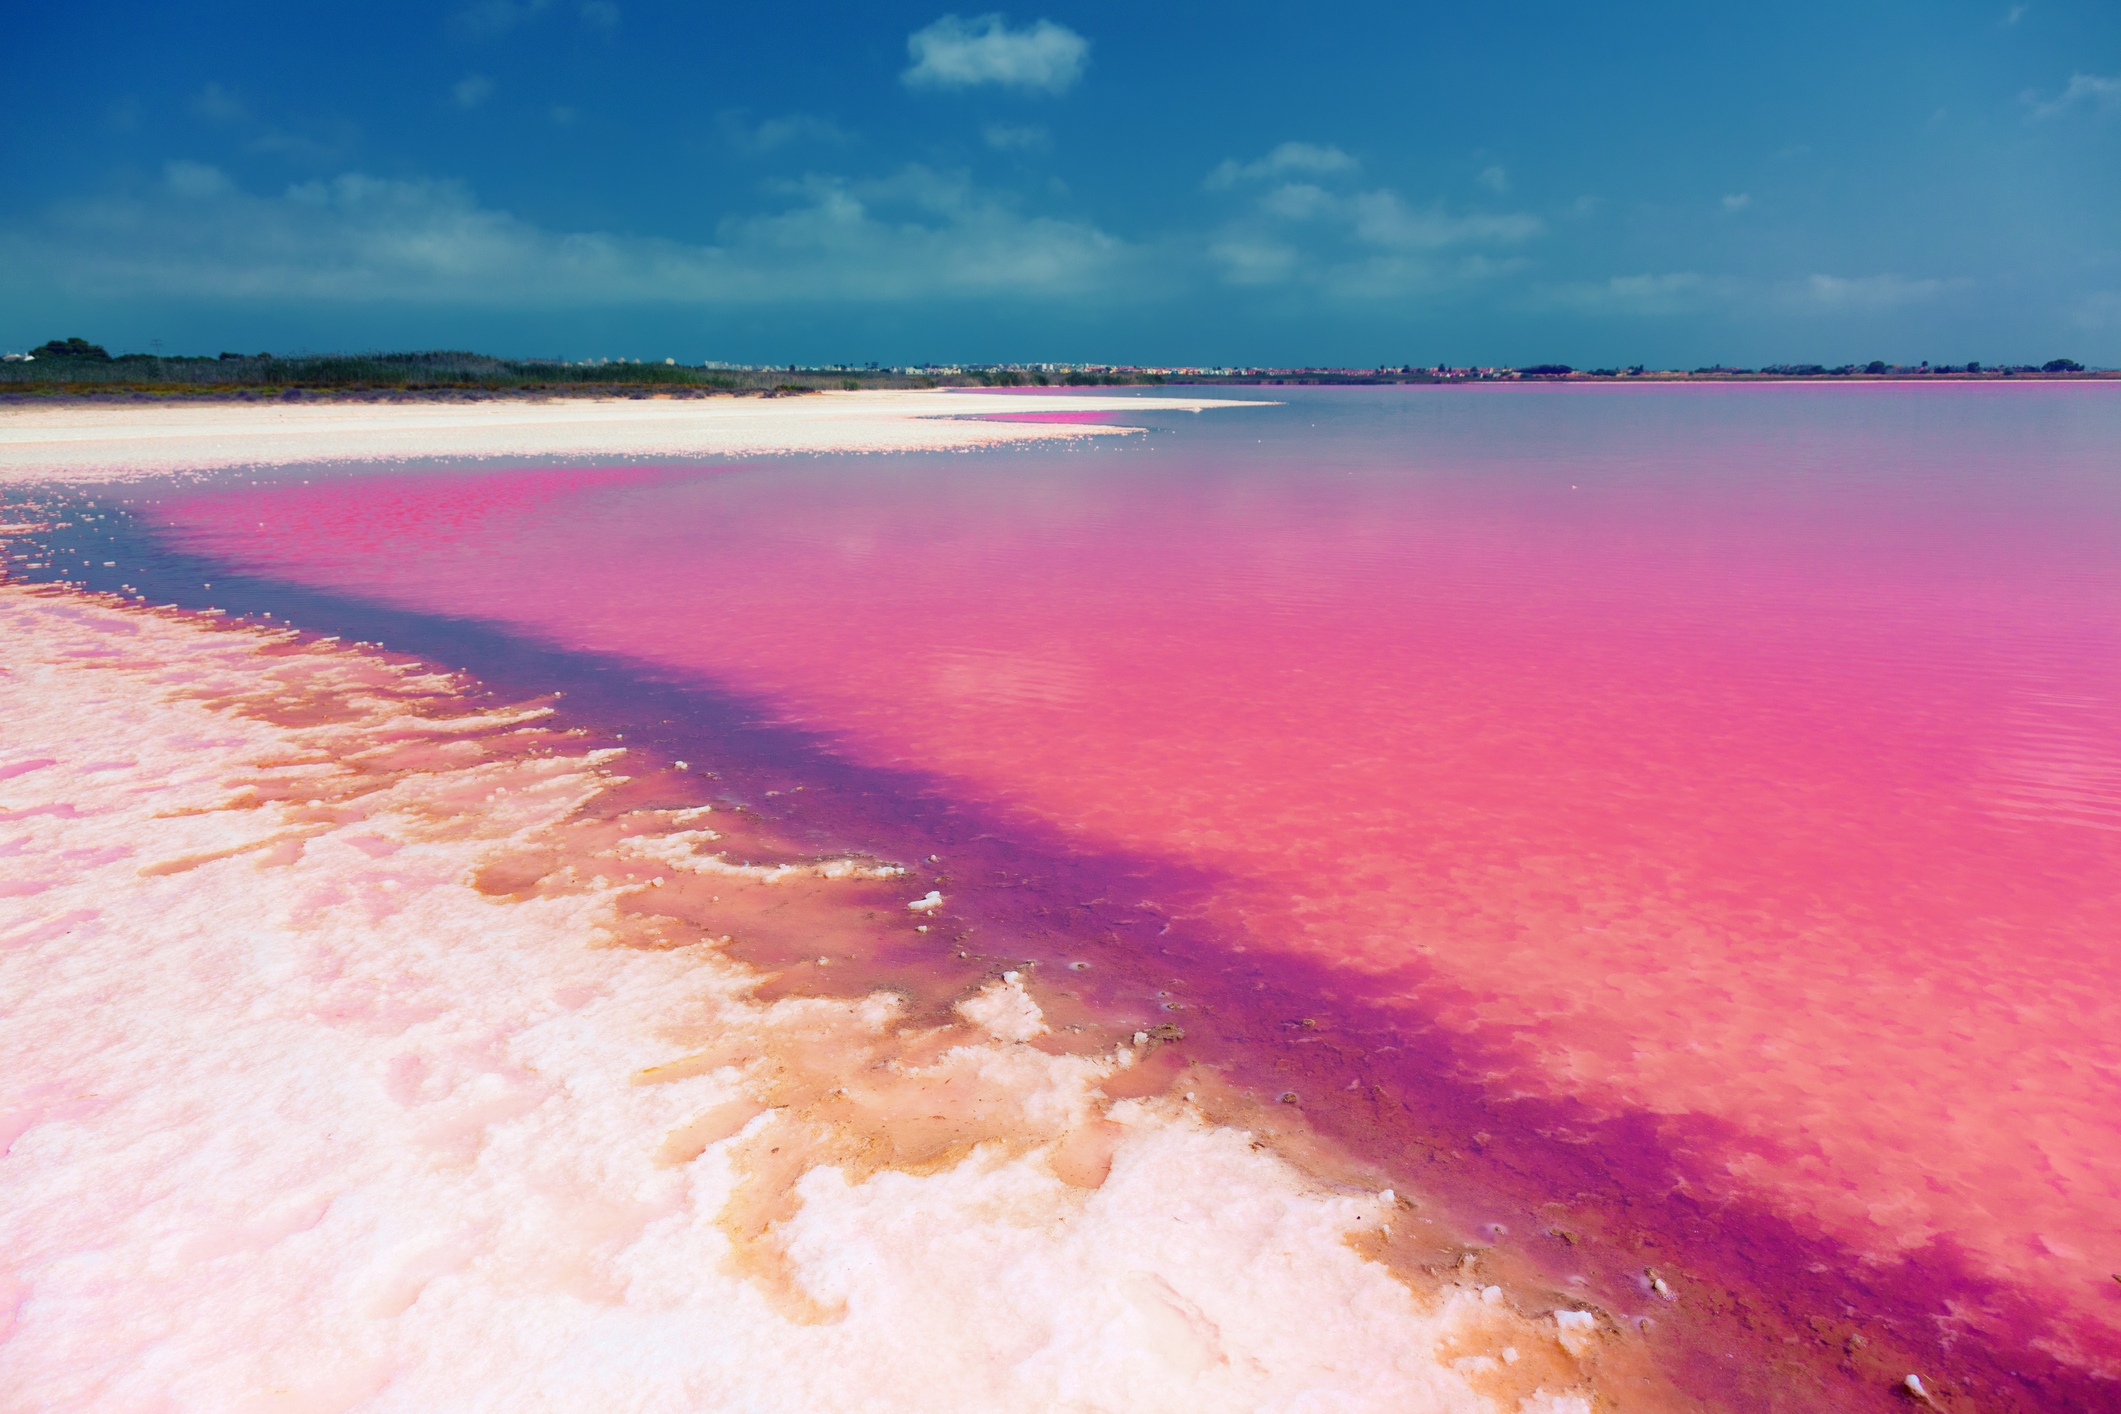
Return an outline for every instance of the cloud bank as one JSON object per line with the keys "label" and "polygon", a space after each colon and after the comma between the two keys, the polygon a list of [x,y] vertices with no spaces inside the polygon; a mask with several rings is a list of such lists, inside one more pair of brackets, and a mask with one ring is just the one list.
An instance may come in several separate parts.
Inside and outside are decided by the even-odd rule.
{"label": "cloud bank", "polygon": [[1534,310],[1563,309],[1587,315],[1640,318],[1681,318],[1715,311],[1744,316],[1789,315],[1816,317],[1869,314],[1931,303],[1970,286],[1966,280],[1906,277],[1895,272],[1846,277],[1820,273],[1780,281],[1693,272],[1639,274],[1545,286],[1529,293],[1524,304]]}
{"label": "cloud bank", "polygon": [[244,191],[212,165],[173,161],[158,182],[133,194],[59,207],[34,224],[0,234],[0,259],[18,290],[45,283],[98,300],[151,297],[215,301],[375,302],[543,309],[608,305],[875,305],[934,299],[1047,300],[1135,289],[1140,251],[1086,223],[1032,215],[960,176],[912,164],[885,178],[860,181],[814,175],[778,188],[785,203],[777,212],[725,220],[705,243],[592,232],[553,232],[479,203],[461,183],[348,175],[296,184],[273,196]]}
{"label": "cloud bank", "polygon": [[[254,312],[280,308],[530,312],[648,310],[784,311],[790,318],[864,318],[863,311],[1040,309],[1099,320],[1202,297],[1231,319],[1401,319],[1477,302],[1502,315],[1562,314],[1619,325],[1695,322],[1879,329],[1898,316],[1963,309],[1970,282],[1915,274],[1680,271],[1611,275],[1553,240],[1541,214],[1402,192],[1362,179],[1361,164],[1338,146],[1288,141],[1253,159],[1222,162],[1200,225],[1118,235],[1090,219],[1038,212],[1048,198],[1016,194],[919,162],[868,178],[815,173],[763,185],[753,210],[666,235],[551,228],[483,200],[459,181],[375,177],[358,171],[261,190],[204,161],[171,161],[154,180],[0,224],[0,296],[16,308],[182,305]],[[718,117],[723,140],[754,156],[802,143],[859,142],[827,118],[796,113],[760,121],[737,110]],[[990,123],[980,131],[988,148],[1014,153],[1051,142],[1044,128]],[[2121,327],[2110,293],[2057,314],[2077,328]]]}
{"label": "cloud bank", "polygon": [[[0,231],[0,289],[58,292],[78,300],[408,306],[543,310],[607,307],[860,308],[936,302],[1114,304],[1173,298],[1208,283],[1305,291],[1329,298],[1418,297],[1485,280],[1524,263],[1511,252],[1542,232],[1540,219],[1524,213],[1468,213],[1411,202],[1389,189],[1335,191],[1311,181],[1280,181],[1252,190],[1240,212],[1216,229],[1128,241],[1086,220],[1033,213],[1009,194],[919,163],[865,180],[816,173],[770,185],[766,210],[722,219],[697,239],[550,229],[484,202],[459,181],[383,178],[354,171],[260,193],[206,162],[173,161],[156,180],[122,194],[64,204]],[[827,121],[798,114],[754,125],[733,112],[721,116],[725,137],[751,151],[845,136]],[[1336,148],[1290,143],[1241,169],[1258,175],[1348,172],[1356,163]],[[1048,142],[1044,129],[994,126],[986,141],[1006,151]]]}

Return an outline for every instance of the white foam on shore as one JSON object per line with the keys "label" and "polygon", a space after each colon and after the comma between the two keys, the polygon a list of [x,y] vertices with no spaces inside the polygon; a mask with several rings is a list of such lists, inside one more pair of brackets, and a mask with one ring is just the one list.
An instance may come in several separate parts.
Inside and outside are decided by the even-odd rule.
{"label": "white foam on shore", "polygon": [[444,458],[545,457],[707,457],[800,453],[959,450],[1028,440],[1123,434],[1130,429],[1102,424],[993,422],[975,417],[1032,413],[1191,411],[1260,404],[1229,400],[1162,397],[1049,396],[874,390],[777,397],[508,400],[461,403],[186,403],[0,407],[0,483],[105,481],[229,467]]}
{"label": "white foam on shore", "polygon": [[[1108,1101],[1097,1086],[1134,1060],[1046,1053],[1037,998],[1016,974],[983,982],[959,1004],[966,1025],[910,1031],[894,998],[756,1000],[753,975],[711,945],[639,946],[624,858],[682,868],[717,840],[686,810],[644,836],[638,811],[603,857],[554,849],[597,832],[585,813],[622,763],[537,732],[535,709],[486,710],[452,696],[453,684],[339,646],[0,585],[0,1344],[0,1408],[28,1410],[988,1410],[1587,1411],[1587,1374],[1543,1320],[1446,1284],[1413,1292],[1349,1240],[1414,1216],[1395,1195],[1325,1191],[1239,1129],[1206,1124],[1175,1097]],[[903,891],[896,877],[865,865],[757,886]],[[533,856],[565,887],[503,889],[490,880]],[[1596,1358],[1588,1318],[1563,1330]]]}

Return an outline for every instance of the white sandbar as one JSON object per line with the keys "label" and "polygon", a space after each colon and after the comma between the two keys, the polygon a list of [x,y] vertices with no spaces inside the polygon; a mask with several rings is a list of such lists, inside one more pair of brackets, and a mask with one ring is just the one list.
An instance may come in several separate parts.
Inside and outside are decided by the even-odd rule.
{"label": "white sandbar", "polygon": [[1026,440],[1118,434],[1126,429],[1101,424],[1005,423],[969,420],[981,414],[1184,411],[1258,405],[1225,400],[1158,397],[1047,396],[887,390],[770,397],[511,400],[479,402],[157,403],[26,405],[0,407],[0,484],[34,481],[95,481],[223,467],[423,458],[745,456],[784,453],[955,450]]}

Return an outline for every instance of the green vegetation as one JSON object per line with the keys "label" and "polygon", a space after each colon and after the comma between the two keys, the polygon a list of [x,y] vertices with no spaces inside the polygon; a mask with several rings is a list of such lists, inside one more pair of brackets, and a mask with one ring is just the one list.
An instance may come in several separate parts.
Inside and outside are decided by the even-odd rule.
{"label": "green vegetation", "polygon": [[101,346],[73,338],[48,342],[23,360],[0,363],[0,394],[131,392],[168,396],[300,396],[302,392],[436,395],[491,393],[646,396],[658,394],[698,395],[716,392],[810,392],[816,389],[933,386],[933,381],[871,370],[712,369],[666,363],[512,360],[459,351],[275,356],[271,354],[177,357],[131,354],[112,357]]}
{"label": "green vegetation", "polygon": [[104,348],[77,337],[71,337],[64,340],[52,340],[31,352],[35,359],[65,359],[109,362],[110,356]]}

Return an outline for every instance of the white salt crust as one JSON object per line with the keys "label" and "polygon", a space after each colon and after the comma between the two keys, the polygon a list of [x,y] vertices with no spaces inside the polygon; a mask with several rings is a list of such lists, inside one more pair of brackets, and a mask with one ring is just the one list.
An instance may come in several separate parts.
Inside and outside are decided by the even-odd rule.
{"label": "white salt crust", "polygon": [[[789,1276],[820,1317],[794,1317],[719,1223],[747,1144],[790,1122],[755,1098],[756,1061],[640,1083],[679,1054],[671,1027],[744,1037],[766,1057],[833,1026],[867,1037],[893,1026],[895,1000],[752,1002],[743,970],[705,944],[658,952],[611,946],[624,887],[495,899],[471,887],[475,870],[557,826],[612,778],[598,755],[494,758],[470,740],[505,714],[413,712],[375,682],[444,694],[449,686],[331,646],[0,585],[0,1222],[0,1409],[29,1411],[1055,1410],[1496,1411],[1587,1414],[1582,1393],[1500,1382],[1522,1349],[1591,1340],[1591,1324],[1521,1318],[1468,1289],[1418,1297],[1342,1240],[1396,1216],[1392,1195],[1325,1193],[1240,1131],[1205,1125],[1173,1100],[1101,1102],[1095,1084],[1125,1061],[1049,1055],[1020,1042],[1044,1029],[1036,1000],[1012,974],[960,1003],[969,1025],[931,1070],[998,1087],[1048,1132],[1106,1117],[1119,1139],[1101,1187],[1062,1183],[1045,1148],[991,1145],[927,1174],[810,1166],[776,1234]],[[432,750],[434,763],[359,795],[353,768],[386,741]],[[260,705],[336,692],[334,725],[280,726]],[[675,861],[712,847],[709,829],[675,830],[628,847]],[[673,1163],[667,1137],[720,1113],[738,1129]]]}
{"label": "white salt crust", "polygon": [[1263,404],[1197,398],[1052,397],[878,390],[774,398],[560,399],[547,402],[80,405],[0,407],[0,484],[106,481],[227,467],[418,459],[544,456],[649,457],[749,456],[782,453],[958,450],[1027,440],[1122,434],[1130,429],[1098,424],[1008,423],[968,420],[977,415],[1071,412],[1191,411]]}

